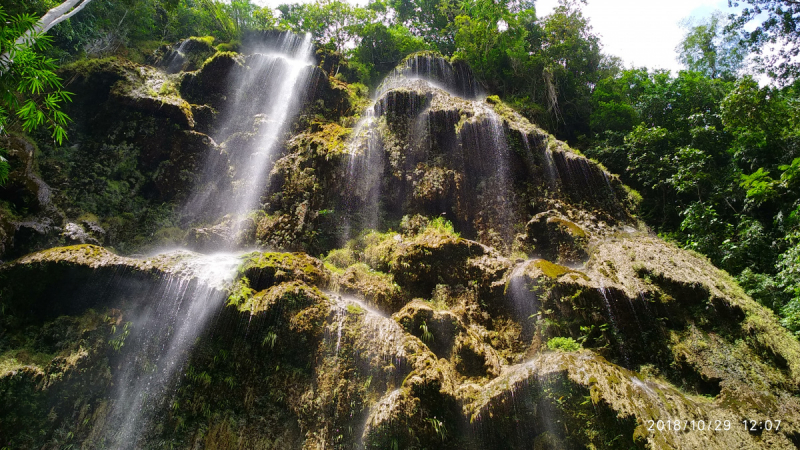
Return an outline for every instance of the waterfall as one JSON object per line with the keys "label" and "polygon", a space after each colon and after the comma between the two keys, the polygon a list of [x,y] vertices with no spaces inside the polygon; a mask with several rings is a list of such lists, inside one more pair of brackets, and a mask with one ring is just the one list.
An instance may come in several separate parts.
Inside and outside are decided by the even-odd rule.
{"label": "waterfall", "polygon": [[[171,253],[181,260],[176,274],[165,278],[148,291],[139,294],[131,318],[119,327],[111,343],[119,351],[124,344],[127,351],[115,374],[115,398],[109,420],[105,426],[105,436],[115,449],[140,448],[139,441],[145,439],[156,413],[163,410],[173,394],[180,373],[184,371],[189,352],[216,313],[223,307],[228,285],[233,279],[242,258],[233,253],[236,243],[231,239],[219,247],[228,253],[204,255],[179,250]],[[300,99],[313,68],[310,35],[302,38],[284,32],[270,45],[265,43],[246,58],[247,69],[228,80],[231,92],[220,122],[219,133],[215,139],[228,144],[225,148],[228,159],[221,159],[218,152],[207,156],[202,181],[184,207],[184,214],[192,220],[213,220],[225,216],[234,218],[229,236],[235,236],[246,213],[257,207],[275,156],[287,125],[298,112]],[[231,138],[246,132],[255,119],[255,137],[246,142]],[[233,182],[220,182],[233,172]]]}
{"label": "waterfall", "polygon": [[213,152],[207,157],[201,181],[182,210],[189,222],[212,222],[230,214],[233,220],[229,236],[235,236],[246,213],[257,208],[278,149],[290,120],[296,115],[301,103],[301,93],[306,92],[313,68],[311,36],[301,37],[284,32],[271,45],[265,44],[255,47],[245,61],[246,69],[232,73],[226,83],[231,93],[219,119],[218,132],[213,136],[215,141],[223,143],[225,156]]}
{"label": "waterfall", "polygon": [[[514,235],[515,203],[511,179],[511,153],[503,120],[486,100],[482,90],[466,66],[448,61],[442,57],[425,53],[410,56],[385,78],[376,91],[375,97],[356,126],[349,144],[349,157],[346,176],[349,191],[345,200],[348,219],[340,239],[344,242],[363,229],[383,229],[408,214],[443,215],[469,236],[473,234],[474,222],[481,221],[500,239],[510,243]],[[491,207],[478,207],[476,199]]]}
{"label": "waterfall", "polygon": [[422,80],[431,85],[444,90],[453,95],[469,99],[479,99],[484,97],[484,92],[480,85],[475,79],[467,65],[463,63],[452,64],[441,56],[430,53],[417,53],[409,56],[383,80],[377,90],[378,98],[390,90],[406,86],[409,81]]}
{"label": "waterfall", "polygon": [[186,38],[177,47],[168,52],[161,64],[162,67],[164,67],[164,71],[171,74],[179,72],[183,67],[185,60],[185,50],[191,39]]}
{"label": "waterfall", "polygon": [[111,344],[119,350],[124,345],[131,349],[121,363],[115,378],[116,391],[108,433],[115,449],[139,448],[138,442],[153,416],[169,398],[177,375],[183,371],[188,351],[214,315],[222,306],[226,295],[225,286],[231,281],[241,259],[232,254],[215,254],[211,255],[181,255],[189,257],[181,262],[183,274],[169,276],[147,292],[141,293],[141,306],[133,313],[134,317],[119,328]]}

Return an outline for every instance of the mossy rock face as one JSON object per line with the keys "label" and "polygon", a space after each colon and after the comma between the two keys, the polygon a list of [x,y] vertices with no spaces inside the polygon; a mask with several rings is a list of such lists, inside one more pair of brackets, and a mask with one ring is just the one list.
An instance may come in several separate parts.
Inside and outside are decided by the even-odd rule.
{"label": "mossy rock face", "polygon": [[233,52],[218,52],[204,62],[199,70],[183,74],[180,83],[180,91],[183,96],[192,103],[207,104],[218,110],[224,104],[228,78],[240,74],[244,69],[244,58],[238,54]]}
{"label": "mossy rock face", "polygon": [[[493,247],[505,254],[524,250],[519,232],[533,215],[556,208],[563,212],[564,226],[560,234],[563,262],[575,263],[586,259],[585,245],[596,227],[630,225],[634,220],[629,195],[617,178],[609,174],[600,166],[560,143],[496,99],[482,100],[461,98],[430,82],[405,75],[402,68],[379,89],[378,98],[356,127],[350,143],[350,159],[340,175],[347,183],[339,198],[330,195],[319,207],[344,212],[354,228],[389,228],[404,216],[420,215],[434,217],[444,214],[465,237]],[[429,60],[430,55],[420,55],[414,64]],[[554,244],[554,251],[542,256],[551,259],[559,247]]]}
{"label": "mossy rock face", "polygon": [[199,181],[204,162],[208,154],[215,151],[216,144],[209,136],[195,131],[184,131],[180,139],[173,140],[171,150],[167,159],[160,163],[156,170],[154,181],[161,197],[165,199],[183,200],[188,197],[190,189]]}
{"label": "mossy rock face", "polygon": [[526,225],[527,239],[534,247],[534,252],[545,259],[566,263],[576,263],[587,259],[586,245],[590,242],[588,233],[580,227],[555,211],[547,211],[534,216]]}
{"label": "mossy rock face", "polygon": [[334,274],[333,279],[336,290],[345,294],[357,295],[365,299],[379,310],[391,313],[401,308],[407,300],[400,288],[394,281],[391,275],[375,271],[365,264],[357,263],[347,267],[342,274]]}
{"label": "mossy rock face", "polygon": [[494,378],[500,375],[504,361],[491,346],[487,344],[481,336],[471,332],[465,332],[458,335],[455,342],[452,359],[455,369],[460,375],[470,379],[481,380]]}
{"label": "mossy rock face", "polygon": [[10,170],[6,184],[0,188],[0,259],[11,259],[29,252],[62,244],[64,241],[61,235],[65,220],[64,214],[53,202],[52,188],[37,174],[36,155],[38,149],[32,141],[24,137],[11,135],[0,138],[0,144],[7,152],[7,158],[10,165]]}
{"label": "mossy rock face", "polygon": [[[579,271],[542,260],[527,261],[505,271],[505,297],[485,302],[474,287],[438,283],[427,301],[413,300],[390,318],[356,299],[323,293],[326,288],[367,269],[362,262],[328,272],[321,261],[299,253],[254,253],[244,257],[234,298],[198,342],[173,406],[165,405],[163,430],[178,447],[188,447],[194,429],[210,422],[219,431],[208,441],[238,446],[246,439],[232,430],[249,430],[248,442],[282,439],[295,445],[321,445],[333,434],[341,443],[360,442],[370,448],[382,448],[393,443],[461,448],[597,447],[666,448],[786,447],[791,444],[800,416],[795,368],[800,347],[762,308],[746,298],[724,274],[710,270],[706,262],[648,236],[630,235],[599,241],[586,266]],[[92,393],[81,397],[91,424],[97,425],[114,376],[98,358],[111,340],[111,326],[129,314],[125,309],[96,314],[80,308],[104,306],[73,303],[70,309],[48,315],[6,303],[13,298],[33,299],[52,309],[42,298],[68,298],[67,274],[76,282],[91,276],[113,276],[145,283],[186,271],[181,254],[146,260],[125,259],[93,246],[78,246],[35,254],[0,268],[1,279],[55,284],[61,292],[31,288],[4,292],[4,307],[16,317],[40,317],[41,333],[28,340],[21,332],[30,321],[5,321],[15,340],[3,350],[4,363],[17,372],[0,378],[5,393],[30,399],[30,409],[14,408],[15,415],[38,414],[49,397],[68,395],[89,377],[98,377]],[[416,254],[477,245],[428,228],[421,233],[396,240],[389,234],[364,238],[373,245],[391,241],[390,266],[410,249]],[[649,429],[649,421],[668,420],[730,420],[731,428],[724,433],[661,433]],[[782,417],[782,432],[754,436],[739,427],[741,417]],[[554,336],[581,343],[581,351],[551,350],[544,344]],[[465,250],[449,258],[451,272],[467,271],[473,256]],[[78,356],[83,329],[98,329],[96,345]],[[514,339],[521,339],[523,349],[511,350],[501,339],[511,335],[509,321],[519,323]],[[258,432],[252,413],[271,417],[277,427]],[[64,372],[63,381],[55,380],[35,396],[43,375]],[[514,295],[528,295],[533,309],[516,311]],[[88,442],[91,427],[77,429],[80,442]],[[347,261],[363,256],[359,243]],[[485,258],[503,260],[481,246]]]}
{"label": "mossy rock face", "polygon": [[632,235],[602,242],[595,251],[583,274],[546,262],[532,261],[512,276],[507,293],[508,300],[516,305],[527,304],[529,308],[516,316],[530,315],[533,319],[534,342],[557,336],[569,336],[593,351],[629,369],[656,375],[679,387],[684,393],[709,397],[730,416],[754,414],[756,410],[773,412],[777,406],[774,397],[758,394],[768,391],[783,399],[791,398],[799,390],[794,379],[797,368],[793,363],[799,350],[796,340],[791,339],[767,317],[769,313],[746,298],[727,275],[709,267],[707,262],[651,237]]}
{"label": "mossy rock face", "polygon": [[[5,406],[0,411],[0,440],[14,448],[29,448],[40,447],[48,437],[50,442],[64,442],[68,440],[88,438],[92,428],[104,415],[105,395],[111,387],[112,379],[108,358],[108,339],[113,335],[112,328],[120,316],[118,312],[89,310],[78,316],[62,317],[43,323],[36,334],[25,333],[13,326],[3,328],[6,334],[0,347],[0,399]],[[57,422],[66,417],[77,418],[71,428],[73,437],[68,439],[49,430]]]}
{"label": "mossy rock face", "polygon": [[195,130],[201,133],[207,134],[211,134],[215,129],[216,120],[220,112],[208,105],[197,105],[191,104],[191,109],[192,115],[195,121]]}
{"label": "mossy rock face", "polygon": [[190,104],[178,94],[174,81],[170,80],[160,72],[149,68],[137,67],[126,71],[126,77],[116,83],[109,92],[120,104],[131,107],[153,116],[163,116],[186,128],[193,128],[195,123]]}
{"label": "mossy rock face", "polygon": [[[616,177],[535,127],[496,98],[466,100],[419,80],[386,88],[370,112],[371,127],[354,129],[355,117],[343,117],[365,100],[359,89],[328,75],[340,61],[323,49],[303,111],[274,164],[263,211],[249,216],[244,240],[229,235],[237,218],[216,219],[187,231],[168,212],[185,193],[205,147],[219,153],[222,166],[242,162],[226,150],[255,141],[269,118],[259,114],[219,131],[213,115],[231,102],[226,81],[265,61],[264,56],[218,53],[195,72],[183,75],[181,88],[196,124],[170,112],[153,118],[149,110],[161,97],[180,97],[168,87],[154,95],[141,89],[174,79],[121,60],[88,61],[67,68],[78,95],[70,113],[76,119],[74,152],[40,145],[42,178],[53,186],[53,204],[63,209],[66,223],[106,230],[93,238],[113,245],[162,239],[212,250],[222,242],[306,252],[249,252],[231,272],[232,283],[213,287],[228,301],[190,347],[185,367],[143,431],[142,446],[182,448],[420,448],[464,449],[677,448],[792,448],[800,437],[800,345],[777,321],[774,315],[748,298],[728,275],[713,268],[706,260],[634,230],[632,199]],[[164,285],[196,285],[204,280],[197,253],[179,252],[148,258],[124,258],[98,246],[82,245],[41,251],[0,267],[0,442],[13,448],[108,447],[103,441],[124,361],[145,361],[136,345],[123,345],[126,326]],[[657,420],[706,421],[731,421],[724,431],[658,432]],[[740,420],[782,419],[781,430],[748,434]],[[444,61],[428,54],[409,57],[411,74]],[[350,169],[379,183],[352,184]],[[200,133],[218,131],[224,140],[218,147]],[[349,145],[362,134],[377,138],[368,145]],[[6,209],[0,209],[0,230],[5,230]],[[379,199],[369,214],[360,209]],[[324,262],[309,255],[327,254]],[[524,260],[526,252],[541,259]]]}
{"label": "mossy rock face", "polygon": [[[354,113],[353,94],[351,90],[347,84],[331,76],[329,71],[319,67],[314,67],[309,82],[309,90],[305,92],[306,95],[303,101],[310,110],[308,113],[316,112],[329,120],[335,121],[339,118]],[[313,101],[313,104],[308,104]]]}
{"label": "mossy rock face", "polygon": [[[186,251],[167,253],[146,259],[129,258],[116,255],[102,247],[91,245],[76,245],[67,247],[59,247],[31,254],[0,266],[0,278],[5,286],[3,302],[7,306],[29,309],[25,316],[41,316],[45,318],[82,310],[101,303],[118,290],[108,288],[105,284],[88,282],[93,277],[119,279],[118,289],[124,290],[156,283],[160,277],[175,276],[190,280],[201,276],[188,262],[197,255]],[[30,298],[42,298],[40,302],[30,303]],[[82,293],[84,288],[90,293]]]}
{"label": "mossy rock face", "polygon": [[219,223],[210,226],[191,228],[185,235],[182,244],[196,251],[207,252],[224,251],[232,246],[243,247],[253,247],[255,243],[256,218],[225,215]]}
{"label": "mossy rock face", "polygon": [[[704,398],[683,394],[670,385],[653,380],[641,380],[637,374],[615,366],[601,358],[584,353],[556,353],[543,353],[527,364],[515,367],[488,385],[475,402],[469,407],[474,413],[473,419],[482,425],[479,433],[488,433],[496,439],[511,436],[522,441],[544,432],[556,433],[554,437],[563,442],[566,448],[590,446],[611,442],[617,443],[614,448],[724,448],[731,446],[738,448],[762,448],[791,446],[791,432],[757,436],[750,433],[736,423],[739,418],[738,413],[726,409],[724,403],[710,402]],[[500,417],[513,406],[517,417],[531,416],[544,429],[528,428],[522,436],[507,432]],[[713,415],[727,431],[714,433],[691,430],[693,419],[696,423]],[[655,424],[660,420],[664,423],[670,418],[681,417],[681,427],[688,422],[690,431],[666,433],[657,430]],[[546,425],[557,421],[567,426],[553,428]],[[512,443],[507,448],[518,448],[521,444]],[[510,402],[510,392],[514,392],[514,402]],[[589,414],[582,413],[581,408],[588,408]],[[579,397],[591,401],[578,402]],[[655,426],[649,427],[651,419]]]}
{"label": "mossy rock face", "polygon": [[191,37],[175,44],[164,46],[157,51],[157,55],[154,59],[154,65],[169,73],[187,72],[199,69],[205,61],[217,52],[213,45],[214,39],[211,35],[205,37]]}
{"label": "mossy rock face", "polygon": [[[85,60],[69,65],[62,69],[67,75],[76,78],[73,82],[87,87],[95,92],[89,94],[89,99],[99,104],[111,100],[124,107],[132,108],[151,115],[168,118],[184,128],[193,128],[195,124],[190,105],[180,95],[177,90],[177,81],[160,71],[122,59],[110,58],[98,60]],[[78,87],[83,91],[83,86]]]}
{"label": "mossy rock face", "polygon": [[[191,128],[195,110],[177,92],[176,79],[152,68],[115,58],[95,60],[86,60],[63,67],[61,76],[69,81],[68,89],[75,93],[75,100],[64,108],[73,120],[69,128],[70,141],[68,147],[59,147],[50,140],[38,138],[37,174],[52,187],[51,196],[53,205],[63,212],[63,223],[74,223],[81,227],[99,243],[113,247],[121,252],[150,251],[156,244],[154,237],[159,229],[175,227],[177,220],[173,203],[182,201],[201,170],[201,161],[217,146],[207,136]],[[106,232],[96,237],[80,219],[87,214],[95,216],[94,224]],[[64,238],[48,244],[50,246],[82,241],[69,237],[76,235],[68,230]],[[30,251],[42,248],[32,244],[25,250]],[[54,224],[60,234],[63,224]],[[21,240],[28,231],[22,229]]]}
{"label": "mossy rock face", "polygon": [[329,282],[330,277],[322,262],[303,253],[255,253],[246,258],[240,270],[241,276],[249,279],[249,287],[257,292],[283,282],[293,280],[302,281],[311,285],[326,286]]}
{"label": "mossy rock face", "polygon": [[437,284],[468,284],[472,278],[467,266],[467,261],[473,258],[479,257],[487,253],[487,249],[475,242],[431,231],[420,235],[409,242],[405,243],[396,250],[390,269],[397,283],[413,296],[429,297]]}
{"label": "mossy rock face", "polygon": [[424,343],[440,358],[451,358],[457,337],[467,329],[457,315],[447,310],[437,311],[429,304],[416,300],[396,313],[393,317],[403,328],[409,334],[417,337]]}

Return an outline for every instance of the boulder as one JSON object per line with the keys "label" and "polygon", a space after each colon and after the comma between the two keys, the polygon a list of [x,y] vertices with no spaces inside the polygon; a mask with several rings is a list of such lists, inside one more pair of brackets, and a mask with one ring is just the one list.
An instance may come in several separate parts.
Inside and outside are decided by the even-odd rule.
{"label": "boulder", "polygon": [[573,264],[585,261],[588,256],[586,249],[590,239],[589,235],[585,230],[556,211],[551,210],[540,213],[534,216],[526,225],[526,239],[533,247],[533,253],[538,255],[542,258],[563,263]]}

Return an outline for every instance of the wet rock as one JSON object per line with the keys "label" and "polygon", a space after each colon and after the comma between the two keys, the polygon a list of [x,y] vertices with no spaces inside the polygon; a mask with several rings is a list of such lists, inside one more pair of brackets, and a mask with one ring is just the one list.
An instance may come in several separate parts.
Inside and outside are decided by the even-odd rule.
{"label": "wet rock", "polygon": [[34,251],[45,248],[53,247],[62,243],[60,220],[57,222],[47,217],[35,217],[25,220],[12,223],[13,231],[13,235],[10,248],[5,254],[6,257],[16,257]]}
{"label": "wet rock", "polygon": [[398,389],[389,393],[384,397],[378,401],[370,415],[364,431],[364,440],[369,448],[383,448],[391,442],[391,436],[399,429],[412,424],[406,423],[413,415],[413,413],[418,407],[419,400],[409,395],[408,391],[404,389]]}
{"label": "wet rock", "polygon": [[160,48],[154,61],[154,65],[171,74],[182,72],[194,71],[201,67],[204,61],[215,54],[216,50],[213,46],[214,37],[208,36],[206,37],[191,37],[178,43]]}
{"label": "wet rock", "polygon": [[[349,151],[351,117],[339,121],[348,87],[325,75],[321,103],[304,110],[321,116],[299,120],[300,131],[278,155],[265,212],[244,226],[250,240],[236,238],[232,217],[190,231],[192,245],[210,249],[236,241],[310,250],[306,253],[254,252],[244,256],[235,277],[217,317],[192,343],[184,371],[165,401],[153,405],[154,419],[143,435],[142,446],[164,443],[180,448],[564,448],[791,448],[800,436],[800,346],[770,312],[747,297],[730,277],[700,258],[643,233],[615,231],[634,224],[624,189],[600,167],[540,131],[495,98],[466,100],[418,80],[386,89],[372,111],[376,141]],[[125,329],[135,329],[141,308],[162,307],[152,286],[165,278],[181,286],[200,282],[203,269],[189,263],[199,256],[184,252],[143,259],[120,257],[97,246],[81,245],[36,253],[0,266],[1,392],[0,440],[12,447],[35,448],[65,444],[61,430],[70,430],[74,444],[100,448],[122,360],[148,361],[138,348],[124,344]],[[98,143],[113,135],[114,145],[91,147],[83,134],[72,155],[90,155],[96,165],[83,178],[63,169],[87,191],[138,183],[147,201],[180,197],[204,147],[215,146],[176,116],[151,117],[150,104],[121,102],[111,88],[143,74],[137,66],[93,61],[78,84],[90,100],[75,111],[81,123],[97,124]],[[187,95],[213,106],[192,106],[198,129],[214,129],[212,109],[226,103],[225,80],[264,58],[219,54],[198,71],[183,78]],[[89,216],[77,208],[69,212],[71,240],[112,239],[115,221]],[[458,82],[457,67],[438,58],[419,56],[409,64],[466,95],[471,85]],[[668,419],[688,421],[730,420],[731,428],[718,432],[655,432],[647,424]],[[260,115],[225,131],[227,144],[251,143],[270,118]],[[782,430],[751,435],[741,425],[741,418],[782,418]],[[372,158],[358,170],[384,184],[349,186],[343,167],[357,167],[368,149]],[[160,233],[182,239],[184,232],[164,216],[132,215],[126,220],[159,221]],[[364,230],[372,218],[354,217],[374,194],[377,222],[384,232]],[[130,124],[115,128],[104,122],[116,106]],[[123,165],[139,167],[118,178],[88,176],[100,171],[120,172]],[[106,151],[135,157],[118,165],[99,157]],[[26,227],[50,226],[60,234],[63,224],[36,220]],[[525,245],[534,245],[540,259],[524,260]],[[39,191],[29,189],[30,205],[37,205]],[[335,65],[333,56],[322,63],[330,72]],[[325,263],[309,255],[328,254]],[[352,226],[349,236],[335,233]]]}
{"label": "wet rock", "polygon": [[65,225],[61,234],[68,245],[87,244],[101,245],[105,239],[106,231],[97,221],[96,216],[87,215],[78,219],[76,222],[70,222]]}
{"label": "wet rock", "polygon": [[195,121],[195,128],[199,133],[210,134],[214,129],[214,125],[219,112],[213,108],[207,105],[191,105],[192,114]]}
{"label": "wet rock", "polygon": [[330,76],[331,72],[327,71],[323,68],[315,67],[309,81],[309,89],[306,96],[303,100],[314,111],[318,111],[325,117],[330,120],[336,120],[336,118],[346,115],[353,109],[352,92],[348,85],[337,79]]}
{"label": "wet rock", "polygon": [[392,317],[403,327],[406,332],[418,338],[424,343],[440,358],[448,358],[452,357],[453,348],[457,337],[467,329],[458,316],[447,310],[436,310],[429,304],[417,300],[410,303]]}
{"label": "wet rock", "polygon": [[346,294],[357,295],[366,299],[369,304],[374,305],[379,310],[391,313],[401,308],[407,300],[391,275],[375,271],[365,264],[351,264],[340,274],[335,274],[333,283],[338,291]]}
{"label": "wet rock", "polygon": [[329,283],[330,276],[321,261],[302,253],[257,253],[250,255],[245,261],[240,270],[241,277],[247,278],[249,287],[256,291],[261,291],[279,283],[294,280],[302,281],[311,285],[316,285],[324,287]]}
{"label": "wet rock", "polygon": [[69,245],[82,244],[91,244],[100,245],[100,242],[89,234],[82,226],[73,222],[71,222],[66,224],[62,233],[64,237]]}
{"label": "wet rock", "polygon": [[412,240],[399,246],[390,269],[398,284],[408,291],[412,296],[429,297],[437,284],[467,284],[471,277],[467,267],[467,261],[473,258],[479,257],[487,253],[487,249],[476,242],[471,241],[433,231],[429,231],[421,234]]}
{"label": "wet rock", "polygon": [[589,234],[580,227],[555,211],[546,211],[536,215],[526,224],[527,239],[534,247],[533,252],[546,259],[563,263],[576,263],[584,261],[588,257],[586,247],[589,241]]}
{"label": "wet rock", "polygon": [[225,155],[221,153],[216,144],[209,136],[195,131],[182,131],[171,141],[171,149],[161,149],[165,153],[169,151],[167,158],[159,164],[154,174],[154,183],[159,192],[161,198],[169,201],[176,200],[180,201],[188,197],[190,189],[195,187],[200,179],[204,163],[211,152],[220,153],[220,158],[224,159]]}
{"label": "wet rock", "polygon": [[165,117],[172,120],[185,128],[193,128],[195,123],[191,107],[188,102],[176,95],[166,92],[162,94],[164,88],[168,81],[157,72],[139,69],[140,78],[131,77],[127,83],[117,83],[110,93],[116,97],[121,104],[132,107],[148,114]]}
{"label": "wet rock", "polygon": [[184,128],[192,128],[195,124],[190,104],[178,94],[176,80],[160,71],[150,67],[138,65],[126,60],[110,58],[99,60],[87,60],[67,66],[63,70],[76,78],[73,82],[94,90],[86,100],[95,100],[98,104],[111,100],[124,107],[133,109],[159,117],[170,119]]}
{"label": "wet rock", "polygon": [[201,104],[207,104],[218,110],[225,102],[227,91],[227,81],[229,76],[235,76],[244,70],[243,57],[233,52],[218,52],[203,64],[201,68],[194,72],[185,73],[182,77],[180,83],[180,94],[192,103]]}
{"label": "wet rock", "polygon": [[[59,232],[65,216],[53,203],[52,188],[36,173],[36,155],[37,149],[34,143],[26,138],[15,136],[0,137],[0,143],[7,151],[9,163],[11,167],[6,184],[0,188],[0,252],[0,258],[14,258],[29,252],[61,244]],[[4,205],[23,212],[23,215],[15,214]]]}
{"label": "wet rock", "polygon": [[185,242],[188,247],[201,251],[211,251],[228,248],[232,245],[243,246],[252,245],[255,226],[255,220],[249,217],[237,217],[225,216],[220,222],[212,226],[191,228],[185,236]]}
{"label": "wet rock", "polygon": [[195,228],[190,230],[185,238],[190,247],[198,249],[210,249],[223,247],[232,240],[230,226],[225,223],[209,227]]}
{"label": "wet rock", "polygon": [[[114,296],[129,289],[133,292],[145,292],[157,284],[158,278],[171,276],[192,280],[203,275],[198,268],[189,264],[194,255],[190,252],[175,252],[144,259],[122,257],[96,245],[77,245],[66,247],[58,247],[28,255],[0,266],[0,285],[9,286],[4,292],[3,303],[11,314],[37,323],[64,314],[79,314],[88,308],[111,304],[115,301]],[[116,281],[109,286],[111,280]]]}
{"label": "wet rock", "polygon": [[465,332],[458,335],[456,339],[452,358],[455,369],[463,376],[470,378],[492,378],[497,376],[501,373],[502,367],[502,362],[494,349],[473,333],[469,332]]}

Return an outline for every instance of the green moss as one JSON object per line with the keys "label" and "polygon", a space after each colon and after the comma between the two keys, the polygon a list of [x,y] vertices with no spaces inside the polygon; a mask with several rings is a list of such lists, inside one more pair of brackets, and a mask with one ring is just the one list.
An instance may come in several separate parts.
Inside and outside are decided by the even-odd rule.
{"label": "green moss", "polygon": [[446,61],[450,61],[447,57],[441,54],[440,52],[432,50],[422,50],[424,51],[415,52],[408,55],[399,62],[398,67],[402,67],[408,60],[413,59],[417,57],[426,57],[437,58],[442,59]]}
{"label": "green moss", "polygon": [[0,355],[0,377],[6,376],[11,372],[19,370],[25,367],[28,367],[41,372],[48,365],[55,355],[22,348],[18,349],[9,350]]}
{"label": "green moss", "polygon": [[248,277],[254,289],[259,290],[269,287],[274,284],[295,279],[302,280],[311,284],[327,284],[328,275],[322,262],[303,253],[255,252],[247,256],[239,270],[240,276]]}
{"label": "green moss", "polygon": [[457,233],[454,228],[452,223],[446,219],[442,217],[437,217],[429,222],[429,223],[422,232],[421,234],[431,231],[441,235],[444,235],[455,238],[459,238],[461,233]]}
{"label": "green moss", "polygon": [[370,303],[387,312],[393,312],[400,308],[405,302],[405,297],[399,287],[395,282],[392,275],[373,270],[367,265],[363,263],[357,263],[350,266],[335,277],[332,284],[337,291],[349,294],[354,294],[364,298]]}
{"label": "green moss", "polygon": [[356,255],[351,249],[347,248],[335,249],[330,251],[324,259],[326,263],[330,264],[339,269],[344,269],[356,263]]}
{"label": "green moss", "polygon": [[296,137],[295,140],[303,143],[303,147],[312,151],[316,154],[328,157],[333,155],[345,153],[348,151],[347,145],[350,136],[352,132],[352,128],[344,127],[337,123],[333,122],[323,122],[315,121],[310,124],[309,131]]}
{"label": "green moss", "polygon": [[384,272],[388,272],[391,265],[395,258],[395,254],[402,239],[399,234],[392,232],[381,233],[376,231],[371,231],[364,235],[361,241],[364,245],[363,254],[364,261],[373,269]]}
{"label": "green moss", "polygon": [[301,281],[290,281],[281,283],[264,290],[254,293],[251,291],[241,291],[245,296],[240,303],[229,303],[230,306],[235,307],[241,312],[246,312],[252,315],[257,315],[271,310],[275,307],[282,308],[286,308],[286,311],[280,310],[282,314],[288,314],[292,311],[304,308],[321,301],[327,297],[317,288],[306,284]]}
{"label": "green moss", "polygon": [[243,65],[243,58],[240,54],[233,51],[219,51],[207,59],[206,59],[201,68],[211,65],[220,60],[226,59],[234,61],[237,65]]}
{"label": "green moss", "polygon": [[230,42],[217,45],[216,50],[220,52],[238,52],[241,47],[241,42],[235,40],[230,41]]}
{"label": "green moss", "polygon": [[551,218],[551,220],[557,223],[561,227],[568,231],[573,237],[582,238],[586,238],[587,236],[586,232],[580,227],[574,223],[570,221],[558,218]]}
{"label": "green moss", "polygon": [[189,38],[189,40],[199,42],[204,44],[208,46],[213,46],[215,39],[213,36],[203,36],[201,37],[193,36]]}
{"label": "green moss", "polygon": [[124,75],[125,70],[135,67],[132,63],[115,57],[108,57],[104,58],[92,58],[82,59],[66,65],[62,67],[62,70],[71,72],[85,77],[98,72],[114,73],[120,76]]}
{"label": "green moss", "polygon": [[350,314],[356,315],[363,314],[366,312],[363,308],[358,305],[352,304],[348,304],[347,307],[347,312]]}
{"label": "green moss", "polygon": [[560,277],[565,274],[570,273],[574,271],[566,267],[547,261],[547,260],[540,259],[536,260],[531,263],[536,267],[541,270],[543,274],[552,279],[556,279]]}
{"label": "green moss", "polygon": [[250,280],[246,277],[241,277],[233,283],[229,289],[228,304],[230,306],[239,306],[250,300],[256,291],[250,288]]}
{"label": "green moss", "polygon": [[556,350],[568,352],[578,351],[582,348],[580,344],[570,337],[552,337],[547,342],[547,347],[551,350]]}

